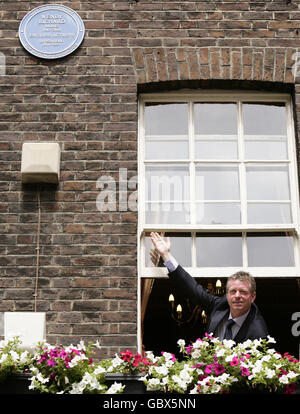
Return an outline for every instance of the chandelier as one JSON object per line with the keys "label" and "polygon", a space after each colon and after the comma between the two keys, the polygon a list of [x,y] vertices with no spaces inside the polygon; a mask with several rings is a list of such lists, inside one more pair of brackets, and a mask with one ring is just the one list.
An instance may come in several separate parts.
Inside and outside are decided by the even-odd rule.
{"label": "chandelier", "polygon": [[[208,318],[206,314],[204,309],[199,305],[192,307],[188,298],[184,298],[183,303],[175,303],[175,298],[172,292],[169,296],[169,302],[171,305],[171,315],[174,320],[180,328],[185,327],[195,327],[196,323],[200,323],[204,329],[206,329]],[[221,296],[225,293],[225,289],[220,279],[218,279],[214,286],[210,281],[208,284],[208,288],[212,294],[217,296]]]}

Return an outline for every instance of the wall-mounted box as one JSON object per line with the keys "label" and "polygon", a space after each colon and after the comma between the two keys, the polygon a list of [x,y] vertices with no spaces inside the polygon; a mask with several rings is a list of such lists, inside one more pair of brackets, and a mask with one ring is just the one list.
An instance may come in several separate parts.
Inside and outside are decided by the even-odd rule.
{"label": "wall-mounted box", "polygon": [[60,148],[59,144],[54,142],[40,143],[26,142],[28,143],[23,143],[22,150],[21,179],[23,183],[58,183],[60,175]]}
{"label": "wall-mounted box", "polygon": [[34,347],[37,343],[45,340],[46,336],[46,314],[43,312],[4,312],[4,334],[6,340],[13,337],[18,336],[24,348],[29,348]]}

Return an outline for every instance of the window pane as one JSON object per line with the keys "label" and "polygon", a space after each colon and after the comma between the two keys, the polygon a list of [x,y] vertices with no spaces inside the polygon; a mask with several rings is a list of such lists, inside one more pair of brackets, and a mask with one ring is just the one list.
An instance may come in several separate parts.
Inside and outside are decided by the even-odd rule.
{"label": "window pane", "polygon": [[189,179],[189,167],[185,165],[161,165],[163,164],[157,165],[151,164],[146,166],[146,201],[176,201],[189,200],[189,188],[190,184]]}
{"label": "window pane", "polygon": [[237,166],[219,165],[196,165],[196,199],[199,200],[203,199],[208,200],[239,200],[240,196],[239,193],[239,172]]}
{"label": "window pane", "polygon": [[244,134],[249,135],[286,135],[286,112],[284,103],[244,103],[242,111],[243,111]]}
{"label": "window pane", "polygon": [[196,244],[197,266],[204,267],[238,267],[242,266],[242,238],[241,234],[204,234],[198,233],[196,240]]}
{"label": "window pane", "polygon": [[276,138],[274,137],[263,137],[254,136],[250,137],[245,137],[245,158],[249,159],[262,160],[266,160],[275,159],[273,160],[288,159],[287,148],[287,144],[286,137],[281,138],[281,137]]}
{"label": "window pane", "polygon": [[291,218],[291,208],[289,203],[248,203],[248,223],[253,224],[259,224],[263,223],[268,224],[291,223],[292,219]]}
{"label": "window pane", "polygon": [[247,195],[249,200],[290,200],[290,194],[288,170],[288,166],[284,165],[274,165],[270,166],[266,165],[255,165],[246,167],[247,175]]}
{"label": "window pane", "polygon": [[249,159],[284,159],[288,158],[287,143],[286,113],[285,104],[283,103],[274,103],[270,104],[266,103],[247,103],[243,105],[243,117],[245,148],[245,157]]}
{"label": "window pane", "polygon": [[295,265],[294,258],[293,236],[288,233],[280,233],[276,234],[272,233],[268,234],[255,233],[253,234],[248,234],[247,238],[248,256],[248,265],[254,267],[271,266],[269,267],[293,266]]}
{"label": "window pane", "polygon": [[236,159],[238,155],[237,136],[237,113],[236,104],[230,103],[197,103],[195,106],[195,144],[196,158],[209,159]]}
{"label": "window pane", "polygon": [[146,140],[145,147],[145,155],[146,159],[162,160],[181,159],[187,159],[189,156],[188,133],[188,105],[185,103],[152,103],[150,104],[146,104],[145,111],[145,136]]}
{"label": "window pane", "polygon": [[225,224],[241,224],[241,212],[240,203],[196,203],[196,224],[208,224],[212,225]]}
{"label": "window pane", "polygon": [[[191,267],[191,238],[189,233],[166,233],[164,237],[170,237],[170,240],[172,248],[172,254],[176,259],[182,266]],[[153,247],[150,237],[146,234],[145,241],[145,263],[147,267],[155,267],[150,257],[150,251]],[[163,265],[160,261],[160,266],[164,266]]]}
{"label": "window pane", "polygon": [[190,220],[189,203],[178,203],[166,202],[164,203],[146,203],[146,224],[189,224]]}

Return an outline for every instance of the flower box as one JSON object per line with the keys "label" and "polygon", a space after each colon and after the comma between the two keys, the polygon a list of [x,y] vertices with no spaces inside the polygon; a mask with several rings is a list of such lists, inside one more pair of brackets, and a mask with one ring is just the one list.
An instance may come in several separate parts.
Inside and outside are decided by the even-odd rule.
{"label": "flower box", "polygon": [[4,382],[0,383],[0,395],[7,394],[39,394],[39,392],[35,390],[33,390],[29,388],[32,375],[28,373],[13,373],[15,374],[11,374],[8,378],[6,378]]}
{"label": "flower box", "polygon": [[109,388],[114,382],[120,383],[125,386],[124,390],[123,391],[124,394],[145,394],[146,392],[146,387],[142,379],[144,376],[144,374],[134,374],[112,373],[106,373],[105,376],[105,383]]}

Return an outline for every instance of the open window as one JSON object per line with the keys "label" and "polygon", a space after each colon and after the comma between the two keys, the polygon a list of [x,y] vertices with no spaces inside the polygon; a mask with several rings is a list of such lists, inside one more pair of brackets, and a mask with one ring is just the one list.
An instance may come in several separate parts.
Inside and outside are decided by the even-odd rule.
{"label": "open window", "polygon": [[[157,231],[171,237],[172,253],[193,277],[200,278],[226,277],[241,269],[248,271],[255,277],[295,277],[299,275],[299,202],[296,155],[292,105],[290,96],[283,94],[217,92],[213,91],[199,93],[192,91],[188,93],[148,94],[140,96],[139,109],[139,276],[142,285],[144,279],[153,280],[166,277],[167,271],[161,263],[153,263],[150,258],[151,243],[149,235],[151,231]],[[146,295],[140,299],[145,303]]]}

